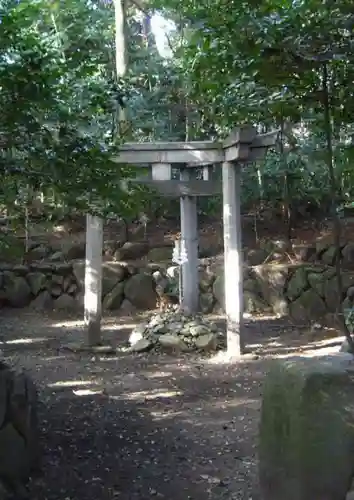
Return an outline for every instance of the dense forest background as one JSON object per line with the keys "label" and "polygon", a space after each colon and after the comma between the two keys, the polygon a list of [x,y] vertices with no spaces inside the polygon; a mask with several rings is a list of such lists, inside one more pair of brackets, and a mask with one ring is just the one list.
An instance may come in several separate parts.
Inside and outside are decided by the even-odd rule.
{"label": "dense forest background", "polygon": [[[233,127],[247,123],[253,124],[262,132],[280,129],[280,141],[263,161],[246,166],[243,173],[242,212],[284,220],[289,238],[293,227],[304,219],[329,216],[333,210],[343,214],[343,207],[350,207],[354,192],[353,151],[354,112],[352,84],[354,77],[353,44],[354,16],[350,2],[251,0],[247,2],[217,0],[213,3],[184,0],[129,1],[54,0],[0,0],[0,172],[1,178],[0,201],[3,213],[14,224],[24,224],[26,217],[41,216],[47,220],[90,211],[105,216],[133,221],[142,218],[155,221],[162,217],[179,219],[179,200],[169,200],[136,185],[125,189],[122,179],[136,176],[135,168],[119,168],[110,160],[124,141],[219,139],[226,136]],[[221,198],[214,197],[199,200],[199,212],[202,217],[221,218]],[[158,44],[153,27],[164,20],[168,27],[164,36],[165,48]]]}

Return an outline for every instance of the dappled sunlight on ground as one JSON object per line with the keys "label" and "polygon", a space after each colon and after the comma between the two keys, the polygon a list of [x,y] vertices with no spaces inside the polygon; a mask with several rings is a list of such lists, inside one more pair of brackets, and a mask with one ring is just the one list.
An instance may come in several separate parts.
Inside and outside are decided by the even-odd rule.
{"label": "dappled sunlight on ground", "polygon": [[[122,330],[128,328],[134,328],[138,323],[128,318],[108,318],[112,321],[103,320],[102,327],[103,332],[112,328],[116,330]],[[50,325],[52,329],[53,328],[85,328],[85,324],[84,320],[69,320],[65,321],[54,322]]]}
{"label": "dappled sunlight on ground", "polygon": [[5,340],[2,342],[0,342],[0,347],[3,343],[5,345],[12,346],[16,346],[21,347],[21,345],[32,344],[47,342],[49,339],[49,337],[41,337],[35,338],[37,337],[33,337],[29,338],[20,338],[9,340]]}
{"label": "dappled sunlight on ground", "polygon": [[294,345],[285,345],[280,338],[270,338],[266,344],[256,343],[247,345],[251,351],[260,353],[262,356],[274,358],[284,358],[296,355],[309,357],[310,356],[327,355],[338,351],[345,338],[344,335],[340,337],[336,335],[335,337],[322,339],[308,340],[305,338],[292,343]]}
{"label": "dappled sunlight on ground", "polygon": [[47,387],[53,389],[70,388],[74,388],[82,386],[86,386],[85,387],[98,384],[98,382],[90,380],[61,380],[54,383],[49,383],[48,382]]}
{"label": "dappled sunlight on ground", "polygon": [[173,373],[169,371],[155,371],[157,372],[150,373],[146,375],[149,379],[153,379],[156,378],[158,379],[172,377]]}
{"label": "dappled sunlight on ground", "polygon": [[64,355],[55,355],[53,356],[43,356],[41,359],[42,362],[47,363],[52,363],[60,360],[63,362],[66,358],[66,356]]}
{"label": "dappled sunlight on ground", "polygon": [[86,388],[84,389],[74,389],[73,392],[74,395],[80,397],[87,396],[91,396],[100,395],[104,394],[104,390],[101,388],[94,389],[90,388]]}
{"label": "dappled sunlight on ground", "polygon": [[133,401],[137,401],[142,402],[150,400],[155,400],[159,399],[160,400],[174,398],[178,396],[183,396],[183,391],[177,391],[157,390],[152,391],[139,391],[132,393],[124,393],[120,396],[111,395],[110,397],[114,399],[125,399]]}
{"label": "dappled sunlight on ground", "polygon": [[149,413],[152,419],[157,422],[165,420],[172,419],[181,418],[183,414],[183,412],[165,408],[165,409],[158,411],[150,411]]}
{"label": "dappled sunlight on ground", "polygon": [[85,325],[84,320],[80,320],[79,319],[75,320],[71,320],[59,321],[52,322],[50,326],[53,328],[83,328]]}

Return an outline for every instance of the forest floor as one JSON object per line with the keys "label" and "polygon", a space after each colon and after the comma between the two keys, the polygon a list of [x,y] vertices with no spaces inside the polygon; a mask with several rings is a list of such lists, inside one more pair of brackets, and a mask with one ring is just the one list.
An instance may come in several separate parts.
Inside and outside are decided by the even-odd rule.
{"label": "forest floor", "polygon": [[131,329],[140,318],[105,317],[103,328],[105,338],[118,346],[116,355],[92,355],[67,351],[64,346],[73,341],[79,342],[85,337],[81,318],[55,314],[45,317],[32,311],[2,310],[0,319],[1,345],[6,362],[26,369],[39,385],[41,401],[40,418],[42,427],[43,473],[30,484],[30,499],[35,500],[148,500],[152,499],[179,500],[252,500],[260,500],[257,482],[257,433],[263,380],[271,359],[277,356],[306,355],[338,349],[339,339],[333,331],[311,331],[269,318],[262,318],[246,323],[248,347],[259,355],[259,359],[231,364],[222,363],[219,358],[205,358],[190,354],[177,357],[154,353],[137,355],[129,354],[123,349]]}

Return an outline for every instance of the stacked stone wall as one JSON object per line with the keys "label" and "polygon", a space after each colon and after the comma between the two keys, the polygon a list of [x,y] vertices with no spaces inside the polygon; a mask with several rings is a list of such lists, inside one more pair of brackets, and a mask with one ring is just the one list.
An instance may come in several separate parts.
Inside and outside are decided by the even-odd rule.
{"label": "stacked stone wall", "polygon": [[[294,249],[297,259],[297,264],[290,264],[274,251],[269,260],[264,263],[270,254],[261,249],[245,252],[244,281],[244,311],[251,314],[274,313],[280,315],[290,315],[295,321],[316,320],[336,311],[338,293],[334,265],[336,250],[332,243],[320,242],[311,247],[299,246]],[[165,295],[173,301],[178,297],[178,278],[179,268],[171,263],[172,249],[168,247],[151,248],[143,243],[129,243],[114,251],[106,252],[103,268],[103,309],[131,314],[138,310],[153,310],[161,299],[161,295]],[[37,309],[81,310],[83,305],[85,262],[84,258],[71,258],[81,255],[82,247],[66,254],[58,252],[43,255],[44,249],[36,246],[24,265],[0,264],[0,305],[14,307],[31,307]],[[199,259],[200,310],[204,313],[222,311],[224,307],[224,272],[223,255]],[[354,295],[354,244],[347,242],[341,246],[343,294],[340,298],[344,309],[351,308]]]}
{"label": "stacked stone wall", "polygon": [[15,494],[16,498],[24,498],[26,491],[26,484],[29,478],[40,467],[40,446],[38,420],[38,399],[36,387],[30,378],[22,372],[15,371],[0,361],[0,482],[2,490],[7,490]]}

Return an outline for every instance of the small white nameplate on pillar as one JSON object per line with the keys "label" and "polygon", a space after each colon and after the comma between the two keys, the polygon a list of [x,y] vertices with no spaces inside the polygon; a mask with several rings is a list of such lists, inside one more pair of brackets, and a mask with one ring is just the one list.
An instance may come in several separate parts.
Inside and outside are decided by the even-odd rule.
{"label": "small white nameplate on pillar", "polygon": [[172,168],[171,164],[167,163],[154,163],[156,164],[152,164],[152,168],[151,172],[153,181],[154,180],[161,180],[159,181],[171,180],[172,176]]}
{"label": "small white nameplate on pillar", "polygon": [[206,165],[208,166],[204,166],[202,172],[202,177],[204,181],[209,181],[211,180],[212,166],[213,165]]}

